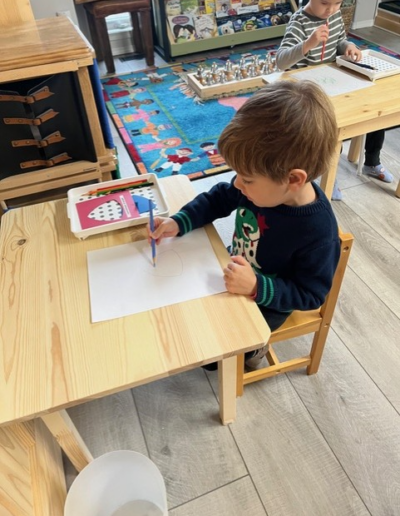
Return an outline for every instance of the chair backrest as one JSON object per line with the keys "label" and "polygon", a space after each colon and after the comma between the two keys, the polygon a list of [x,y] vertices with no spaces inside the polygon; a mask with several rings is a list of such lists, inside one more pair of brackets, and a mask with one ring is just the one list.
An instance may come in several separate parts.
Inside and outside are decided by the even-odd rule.
{"label": "chair backrest", "polygon": [[29,21],[33,21],[34,17],[30,2],[29,0],[0,0],[0,26],[6,26],[10,27],[16,25]]}
{"label": "chair backrest", "polygon": [[[333,280],[331,289],[327,296],[323,305],[318,310],[293,312],[283,325],[272,333],[268,343],[270,346],[267,355],[269,366],[250,372],[244,372],[244,355],[238,356],[237,377],[237,396],[242,395],[244,385],[303,367],[307,367],[307,374],[315,374],[318,370],[339,294],[354,239],[353,235],[349,233],[344,233],[339,230],[339,236],[341,245],[339,262]],[[309,355],[291,359],[283,362],[279,361],[271,346],[277,343],[314,332],[314,337]]]}

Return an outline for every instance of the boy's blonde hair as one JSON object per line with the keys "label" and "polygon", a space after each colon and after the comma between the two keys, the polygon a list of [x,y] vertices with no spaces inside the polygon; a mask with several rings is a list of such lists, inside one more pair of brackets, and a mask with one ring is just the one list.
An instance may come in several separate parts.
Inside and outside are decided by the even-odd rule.
{"label": "boy's blonde hair", "polygon": [[338,140],[338,131],[334,110],[329,98],[320,87],[309,81],[293,81],[283,80],[265,86],[246,101],[223,131],[218,142],[219,151],[229,167],[239,174],[249,176],[256,174],[267,176],[281,184],[292,169],[301,169],[307,172],[309,182],[315,179],[329,170]]}

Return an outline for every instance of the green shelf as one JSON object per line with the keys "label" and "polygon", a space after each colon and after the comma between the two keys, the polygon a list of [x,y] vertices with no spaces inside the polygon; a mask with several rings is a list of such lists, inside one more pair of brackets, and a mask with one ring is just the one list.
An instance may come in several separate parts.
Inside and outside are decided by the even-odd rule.
{"label": "green shelf", "polygon": [[220,36],[213,38],[188,42],[170,44],[170,54],[174,57],[221,48],[244,44],[259,41],[282,37],[285,33],[286,25],[279,25],[277,26],[264,28],[246,32],[242,32]]}

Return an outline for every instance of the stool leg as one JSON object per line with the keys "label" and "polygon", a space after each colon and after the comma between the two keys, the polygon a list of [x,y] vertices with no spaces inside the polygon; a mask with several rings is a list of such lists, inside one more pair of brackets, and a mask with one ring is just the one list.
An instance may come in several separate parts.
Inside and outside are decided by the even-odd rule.
{"label": "stool leg", "polygon": [[143,45],[141,35],[141,30],[139,22],[138,12],[131,12],[130,14],[131,18],[132,30],[132,40],[133,38],[134,51],[139,54],[143,54],[144,53],[143,49]]}
{"label": "stool leg", "polygon": [[154,65],[154,48],[152,28],[151,21],[151,14],[150,10],[141,11],[141,21],[142,33],[141,31],[143,41],[146,63],[149,67]]}
{"label": "stool leg", "polygon": [[102,46],[102,49],[107,70],[108,73],[115,73],[114,59],[113,59],[110,41],[105,18],[96,18],[95,22],[96,22],[97,35]]}
{"label": "stool leg", "polygon": [[366,140],[366,134],[364,134],[361,138],[361,144],[360,148],[358,164],[357,171],[357,176],[361,176],[362,175],[362,171],[364,160],[364,152]]}
{"label": "stool leg", "polygon": [[102,61],[103,59],[103,54],[101,44],[98,37],[96,23],[95,25],[95,20],[92,14],[87,10],[86,11],[86,15],[90,32],[93,45],[94,49],[95,49],[96,57],[98,61]]}

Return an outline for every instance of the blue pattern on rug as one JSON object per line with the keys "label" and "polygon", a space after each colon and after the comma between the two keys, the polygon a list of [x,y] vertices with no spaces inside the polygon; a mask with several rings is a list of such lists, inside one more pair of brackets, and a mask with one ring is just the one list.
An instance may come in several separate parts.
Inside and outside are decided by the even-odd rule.
{"label": "blue pattern on rug", "polygon": [[[266,53],[277,49],[277,45],[270,45],[242,54],[227,54],[214,58],[204,58],[192,63],[182,63],[155,69],[148,69],[138,72],[101,79],[107,108],[132,160],[140,174],[154,172],[161,178],[175,174],[183,174],[195,179],[229,170],[217,150],[217,141],[223,129],[230,121],[235,113],[252,93],[229,96],[201,102],[187,85],[184,79],[185,74],[195,72],[199,64],[209,67],[214,61],[221,67],[228,59],[235,63],[243,56],[249,58],[254,55],[265,57]],[[395,53],[351,35],[348,40],[355,42],[360,48],[369,48],[399,57]]]}

